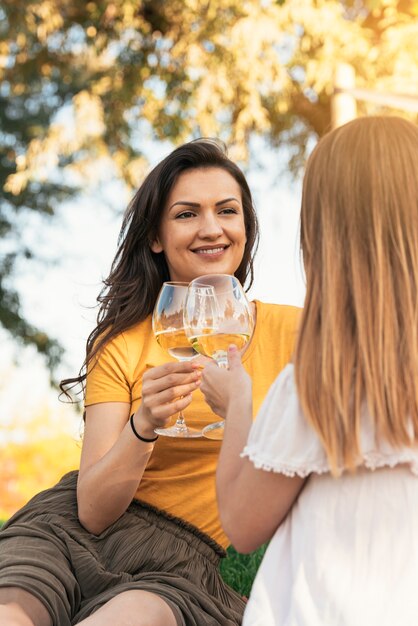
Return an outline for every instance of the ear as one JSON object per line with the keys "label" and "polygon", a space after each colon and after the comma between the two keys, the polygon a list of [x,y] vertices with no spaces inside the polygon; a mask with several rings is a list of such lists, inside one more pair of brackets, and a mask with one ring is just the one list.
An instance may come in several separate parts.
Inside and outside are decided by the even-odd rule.
{"label": "ear", "polygon": [[163,247],[158,237],[156,237],[150,244],[150,246],[151,250],[155,253],[159,253],[163,252]]}

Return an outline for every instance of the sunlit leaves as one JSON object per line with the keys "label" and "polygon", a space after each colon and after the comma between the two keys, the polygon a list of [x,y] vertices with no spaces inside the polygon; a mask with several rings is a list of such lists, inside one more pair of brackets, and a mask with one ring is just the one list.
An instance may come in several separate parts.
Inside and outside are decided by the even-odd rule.
{"label": "sunlit leaves", "polygon": [[[222,136],[244,158],[251,132],[263,133],[277,141],[289,115],[300,116],[305,123],[299,126],[320,134],[326,126],[313,109],[324,107],[332,94],[335,64],[341,61],[352,63],[357,72],[359,84],[397,86],[397,76],[404,80],[415,79],[418,58],[415,43],[416,27],[416,2],[398,2],[394,0],[355,2],[296,0],[286,2],[214,0],[210,2],[148,0],[141,3],[125,0],[109,2],[53,2],[43,1],[29,3],[24,19],[24,29],[17,29],[18,15],[13,13],[15,40],[7,45],[19,52],[14,57],[15,69],[48,53],[37,68],[41,76],[57,86],[70,80],[73,107],[78,117],[77,132],[85,138],[93,132],[91,156],[97,158],[97,137],[103,136],[110,158],[119,158],[123,150],[127,159],[136,157],[141,147],[130,145],[130,138],[140,120],[147,120],[157,136],[178,141],[200,134]],[[63,55],[71,55],[71,74],[63,77],[60,51],[54,47],[54,41],[60,41]],[[14,95],[25,94],[26,82],[19,79],[19,70],[11,82]],[[68,154],[62,141],[50,132],[49,143],[55,139],[57,153]],[[21,174],[11,187],[16,191],[24,182]],[[136,111],[135,116],[126,122],[126,111]],[[82,139],[74,151],[84,149]],[[31,157],[28,153],[27,168],[31,167]],[[59,65],[61,73],[53,75]],[[36,175],[36,167],[28,176]]]}
{"label": "sunlit leaves", "polygon": [[[24,68],[31,58],[36,64],[39,74],[58,90],[69,80],[73,108],[78,115],[77,132],[86,137],[93,132],[95,139],[103,135],[111,157],[123,151],[137,159],[129,143],[135,124],[144,119],[148,121],[158,137],[179,141],[196,134],[220,135],[244,157],[251,132],[264,133],[276,141],[280,132],[277,116],[301,115],[332,95],[335,64],[340,61],[350,62],[357,69],[359,84],[396,83],[396,76],[403,76],[403,80],[415,77],[417,67],[415,1],[353,2],[298,0],[286,2],[214,0],[210,2],[148,0],[141,3],[126,0],[78,2],[40,0],[28,4],[23,16],[10,10],[11,33],[17,33],[13,41],[3,42],[0,57],[4,60],[11,51],[16,72],[11,83],[14,95],[25,94]],[[323,133],[324,123],[315,124],[312,112],[304,120],[314,133]],[[71,73],[64,76],[60,53],[71,56]],[[57,153],[67,153],[62,142],[51,132],[50,143],[55,136]],[[136,117],[127,126],[124,111],[136,110]],[[16,191],[24,182],[21,175],[10,188]],[[92,157],[97,158],[97,145],[92,141]],[[28,169],[35,150],[28,154],[26,164]],[[294,105],[305,97],[304,107]],[[58,40],[62,50],[55,47]]]}

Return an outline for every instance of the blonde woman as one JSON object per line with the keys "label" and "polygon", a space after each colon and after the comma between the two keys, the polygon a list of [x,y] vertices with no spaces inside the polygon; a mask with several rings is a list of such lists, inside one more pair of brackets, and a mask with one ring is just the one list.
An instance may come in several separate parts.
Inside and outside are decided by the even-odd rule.
{"label": "blonde woman", "polygon": [[306,272],[307,294],[294,360],[275,380],[255,422],[251,427],[251,383],[234,348],[229,349],[230,371],[222,371],[211,365],[206,367],[201,388],[213,410],[226,416],[225,434],[217,474],[218,503],[225,532],[239,551],[247,552],[271,540],[254,584],[243,622],[244,626],[415,626],[418,622],[418,328],[418,127],[397,117],[374,117],[356,120],[328,134],[319,143],[309,159],[304,180],[301,219],[301,244]]}

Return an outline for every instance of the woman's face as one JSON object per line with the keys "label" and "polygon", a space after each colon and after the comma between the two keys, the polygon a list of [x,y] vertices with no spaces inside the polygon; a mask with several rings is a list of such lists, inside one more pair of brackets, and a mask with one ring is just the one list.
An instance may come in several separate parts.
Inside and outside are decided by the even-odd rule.
{"label": "woman's face", "polygon": [[246,240],[245,226],[240,185],[228,172],[221,168],[213,167],[206,169],[187,170],[179,176],[169,195],[162,217],[157,238],[150,247],[154,253],[164,252],[172,281],[181,281],[188,282],[201,275],[215,273],[234,274],[242,261]]}

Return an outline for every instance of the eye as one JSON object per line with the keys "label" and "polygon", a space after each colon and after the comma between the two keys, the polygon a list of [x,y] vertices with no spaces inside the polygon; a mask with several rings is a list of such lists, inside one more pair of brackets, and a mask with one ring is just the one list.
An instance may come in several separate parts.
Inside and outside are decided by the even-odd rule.
{"label": "eye", "polygon": [[176,215],[176,219],[185,219],[190,218],[196,216],[194,215],[196,214],[191,211],[184,211]]}
{"label": "eye", "polygon": [[234,208],[230,207],[226,207],[222,209],[221,209],[220,213],[223,214],[236,214],[239,212]]}

